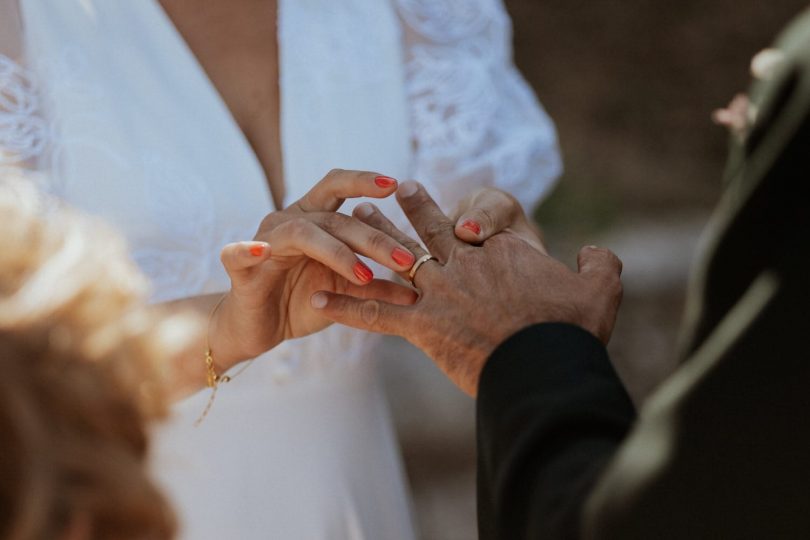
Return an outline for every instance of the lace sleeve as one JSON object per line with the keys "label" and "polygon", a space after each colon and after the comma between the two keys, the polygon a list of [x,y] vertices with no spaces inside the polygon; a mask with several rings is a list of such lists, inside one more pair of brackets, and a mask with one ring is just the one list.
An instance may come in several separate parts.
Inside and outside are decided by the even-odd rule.
{"label": "lace sleeve", "polygon": [[399,14],[404,24],[406,73],[406,86],[410,109],[412,134],[416,155],[415,177],[429,182],[445,208],[452,205],[467,192],[483,185],[496,186],[515,195],[527,210],[531,209],[555,182],[562,170],[555,129],[552,122],[512,62],[511,22],[500,0],[397,0]]}
{"label": "lace sleeve", "polygon": [[43,117],[38,88],[33,75],[25,66],[23,35],[17,0],[0,0],[0,173],[16,172],[37,180],[39,176],[38,171],[48,142],[48,126]]}

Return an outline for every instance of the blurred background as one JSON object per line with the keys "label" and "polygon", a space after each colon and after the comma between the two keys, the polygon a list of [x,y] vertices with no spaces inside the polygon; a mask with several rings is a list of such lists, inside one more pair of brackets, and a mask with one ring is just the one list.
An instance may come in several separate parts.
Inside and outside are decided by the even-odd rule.
{"label": "blurred background", "polygon": [[[646,396],[677,363],[676,340],[688,277],[699,236],[720,193],[727,138],[723,130],[711,124],[710,114],[748,86],[750,57],[770,43],[781,28],[807,4],[798,0],[743,1],[721,0],[683,0],[672,5],[653,0],[505,0],[513,20],[516,62],[557,124],[566,170],[555,192],[535,212],[552,253],[574,268],[578,247],[592,243],[614,250],[624,261],[625,300],[610,347],[612,359],[624,381],[637,396]],[[395,347],[385,347],[384,375],[414,497],[414,513],[424,540],[455,540],[476,538],[474,403],[450,385],[426,358],[406,344],[391,339]]]}

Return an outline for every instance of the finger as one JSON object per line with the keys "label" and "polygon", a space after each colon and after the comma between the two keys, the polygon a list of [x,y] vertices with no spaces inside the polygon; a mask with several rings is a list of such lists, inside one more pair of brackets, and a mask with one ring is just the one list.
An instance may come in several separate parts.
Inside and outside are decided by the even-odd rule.
{"label": "finger", "polygon": [[[396,239],[414,254],[417,261],[429,253],[416,241],[401,231],[376,207],[369,203],[363,203],[355,208],[354,215],[363,222],[383,232]],[[438,265],[422,264],[419,269],[420,280],[423,280],[426,276],[440,268]],[[400,272],[400,277],[413,283],[417,280],[415,275],[412,280],[410,275],[411,265],[407,269]]]}
{"label": "finger", "polygon": [[333,169],[304,196],[289,208],[306,212],[322,211],[331,212],[337,211],[347,198],[365,197],[384,198],[390,195],[396,191],[398,183],[395,179],[373,172]]}
{"label": "finger", "polygon": [[253,241],[246,241],[227,244],[222,250],[220,254],[221,261],[226,271],[232,279],[237,281],[248,276],[250,271],[266,260],[271,256],[271,252],[270,245],[265,242]]}
{"label": "finger", "polygon": [[336,322],[352,327],[385,334],[401,335],[406,327],[411,307],[396,305],[373,299],[363,299],[322,291],[318,291],[311,298],[311,306],[324,316]]}
{"label": "finger", "polygon": [[623,289],[621,280],[622,264],[619,258],[609,250],[591,246],[581,248],[578,257],[579,275],[585,278],[591,284],[593,299],[602,301],[603,309],[596,309],[594,313],[603,315],[595,320],[594,324],[587,326],[604,344],[608,344],[615,322],[618,308],[621,302],[623,294]]}
{"label": "finger", "polygon": [[415,255],[405,246],[387,234],[362,222],[361,220],[338,213],[319,213],[307,213],[307,218],[315,223],[334,237],[348,246],[355,252],[366,256],[394,271],[401,272],[410,269],[415,260]]}
{"label": "finger", "polygon": [[421,244],[399,229],[374,205],[370,203],[363,203],[354,208],[353,214],[354,217],[367,225],[384,233],[394,239],[406,248],[418,258],[427,253]]}
{"label": "finger", "polygon": [[416,231],[427,247],[430,253],[442,262],[446,262],[454,248],[462,244],[455,236],[453,232],[454,226],[422,186],[416,182],[409,181],[402,184],[397,193],[398,202]]}
{"label": "finger", "polygon": [[580,275],[599,279],[616,280],[620,278],[623,266],[621,260],[610,250],[593,246],[586,246],[579,251],[577,261]]}
{"label": "finger", "polygon": [[364,285],[370,283],[373,278],[373,271],[360,260],[348,246],[309,220],[300,218],[290,220],[280,225],[268,234],[268,238],[273,247],[273,258],[305,255],[323,264],[349,281],[358,285]]}
{"label": "finger", "polygon": [[386,280],[379,279],[375,279],[366,286],[357,286],[353,284],[349,284],[343,292],[347,295],[365,299],[374,299],[393,304],[406,306],[414,304],[418,298],[418,293],[412,288]]}
{"label": "finger", "polygon": [[524,214],[522,208],[515,198],[502,191],[490,188],[478,192],[468,201],[467,208],[456,220],[454,232],[458,238],[469,243],[479,243],[515,224]]}

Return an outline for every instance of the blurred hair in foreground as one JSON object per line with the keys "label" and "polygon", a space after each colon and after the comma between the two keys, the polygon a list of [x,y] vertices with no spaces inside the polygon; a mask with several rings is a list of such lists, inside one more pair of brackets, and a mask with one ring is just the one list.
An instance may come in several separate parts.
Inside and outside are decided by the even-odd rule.
{"label": "blurred hair in foreground", "polygon": [[168,358],[187,349],[196,329],[196,320],[158,315],[144,303],[148,284],[127,258],[125,243],[105,226],[50,202],[24,180],[0,175],[0,429],[0,537],[7,539],[169,539],[176,528],[170,509],[149,478],[145,468],[148,446],[147,423],[165,414],[164,370]]}

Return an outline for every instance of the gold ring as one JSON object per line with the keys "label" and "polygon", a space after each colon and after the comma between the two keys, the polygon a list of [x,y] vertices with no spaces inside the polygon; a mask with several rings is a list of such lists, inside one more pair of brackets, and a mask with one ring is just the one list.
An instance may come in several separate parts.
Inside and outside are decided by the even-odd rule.
{"label": "gold ring", "polygon": [[413,285],[416,273],[421,266],[421,265],[430,260],[438,260],[430,254],[425,254],[416,261],[411,268],[409,272],[409,279]]}

